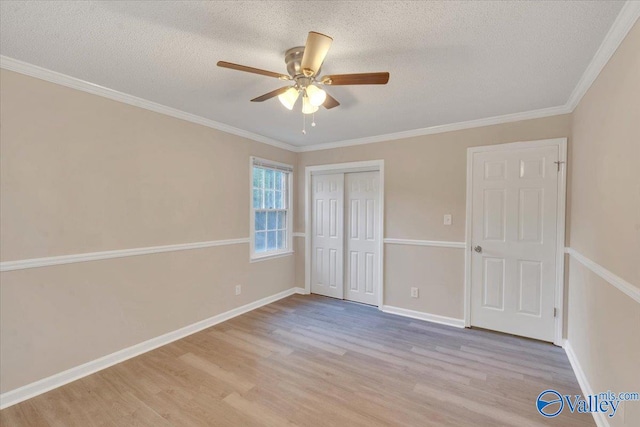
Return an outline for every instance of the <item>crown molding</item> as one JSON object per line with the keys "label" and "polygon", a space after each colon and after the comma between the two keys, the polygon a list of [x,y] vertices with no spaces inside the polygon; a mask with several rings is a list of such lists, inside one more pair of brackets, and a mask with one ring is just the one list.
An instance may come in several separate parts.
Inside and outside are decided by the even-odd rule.
{"label": "crown molding", "polygon": [[626,36],[640,16],[640,2],[636,1],[628,0],[623,6],[619,14],[609,30],[601,44],[570,96],[566,104],[570,111],[573,111],[606,65]]}
{"label": "crown molding", "polygon": [[559,106],[486,118],[416,129],[367,137],[314,145],[298,147],[298,152],[306,152],[338,148],[382,142],[435,134],[494,125],[559,115],[566,114],[572,112],[565,106]]}
{"label": "crown molding", "polygon": [[640,1],[627,0],[570,96],[564,105],[473,120],[366,137],[305,146],[297,146],[176,109],[85,81],[12,58],[0,55],[0,67],[9,70],[114,100],[222,131],[293,152],[309,152],[403,139],[421,136],[540,118],[572,113],[584,95],[588,90],[640,16]]}
{"label": "crown molding", "polygon": [[296,146],[212,120],[105,87],[6,56],[0,54],[0,68],[5,69],[53,83],[138,107],[187,121],[263,143],[293,152],[306,152],[388,141],[426,135],[435,134],[459,130],[551,116],[571,113],[565,106],[561,106],[468,121],[417,129],[362,138],[325,143],[309,146]]}
{"label": "crown molding", "polygon": [[640,16],[640,1],[627,0],[591,61],[564,105],[535,110],[468,121],[435,126],[387,134],[314,145],[298,147],[297,152],[307,152],[353,146],[448,132],[500,124],[524,120],[534,119],[572,113],[578,104],[610,59]]}
{"label": "crown molding", "polygon": [[290,151],[296,151],[297,147],[283,142],[193,114],[108,88],[73,77],[9,57],[0,55],[0,68],[8,70],[92,94],[176,118],[228,133]]}

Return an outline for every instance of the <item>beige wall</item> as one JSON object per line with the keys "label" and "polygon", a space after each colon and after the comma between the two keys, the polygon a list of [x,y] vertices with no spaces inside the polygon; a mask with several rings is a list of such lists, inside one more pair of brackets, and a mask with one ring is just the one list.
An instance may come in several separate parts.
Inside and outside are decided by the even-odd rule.
{"label": "beige wall", "polygon": [[[640,78],[640,28],[637,24],[572,114],[366,145],[296,154],[228,134],[3,70],[1,77],[1,260],[5,261],[88,252],[245,237],[249,236],[248,156],[255,155],[296,165],[295,231],[304,232],[304,166],[378,159],[385,160],[385,237],[463,242],[464,238],[466,148],[474,146],[569,136],[569,246],[637,286],[640,281]],[[304,285],[304,238],[295,237],[295,256],[249,264],[246,244],[81,263],[0,273],[1,352],[0,389],[4,392],[118,350],[291,287]],[[568,264],[568,337],[594,391],[635,391],[640,380],[640,335],[632,333],[640,324],[639,305],[572,259]],[[464,249],[385,245],[385,304],[455,318],[463,318]],[[628,404],[624,416],[611,419],[612,425],[640,425],[640,405]],[[421,288],[419,300],[408,297],[412,285]],[[443,226],[442,215],[452,213],[453,226]],[[235,297],[232,286],[243,284],[243,295]]]}
{"label": "beige wall", "polygon": [[[569,293],[569,311],[568,340],[594,393],[610,391],[617,392],[640,392],[640,304],[605,281],[578,262],[571,259],[567,266],[570,274]],[[624,403],[624,414],[620,413],[609,420],[611,426],[621,426],[636,427],[640,425],[640,402]]]}
{"label": "beige wall", "polygon": [[[572,127],[573,141],[570,160],[572,167],[572,182],[569,193],[572,206],[570,244],[572,248],[635,286],[640,287],[640,23],[637,22],[574,111]],[[569,270],[568,339],[594,391],[640,391],[640,305],[572,259]],[[640,402],[627,404],[624,417],[615,417],[610,420],[612,426],[640,426]]]}
{"label": "beige wall", "polygon": [[304,263],[305,253],[305,237],[294,237],[293,241],[295,254],[295,280],[296,286],[303,288],[305,287],[305,267]]}
{"label": "beige wall", "polygon": [[[463,242],[465,238],[466,182],[466,153],[468,147],[521,141],[568,137],[570,133],[570,115],[564,115],[524,121],[358,146],[302,153],[298,156],[298,190],[296,231],[304,231],[304,167],[312,165],[383,159],[385,164],[385,238],[392,238]],[[385,304],[459,319],[463,318],[464,296],[464,249],[385,245]],[[296,255],[296,279],[300,287],[304,284],[304,253],[300,250]],[[443,226],[443,216],[446,212],[453,214],[453,225]],[[410,298],[410,287],[420,287],[420,299]]]}
{"label": "beige wall", "polygon": [[108,250],[245,237],[249,237],[249,155],[255,155],[294,164],[297,158],[294,153],[149,111],[11,72],[2,69],[2,164],[1,249],[2,261]]}
{"label": "beige wall", "polygon": [[574,142],[570,160],[573,165],[570,198],[574,212],[571,218],[571,247],[632,283],[640,286],[640,206],[640,24],[636,24],[584,97],[574,112],[572,128]]}
{"label": "beige wall", "polygon": [[[2,69],[0,76],[1,87],[0,172],[1,260],[6,261],[90,252],[249,237],[249,155],[254,155],[292,164],[297,161],[294,153]],[[295,265],[293,256],[249,264],[249,244],[236,245],[72,264],[0,273],[1,354],[0,389],[4,392],[294,286]],[[243,284],[243,295],[234,296],[234,285]]]}
{"label": "beige wall", "polygon": [[[248,263],[248,244],[230,246],[172,252],[13,271],[2,273],[0,322],[2,329],[2,345],[0,349],[2,364],[2,393],[7,391],[164,334],[292,287],[294,265],[292,256],[254,263]],[[235,296],[233,287],[242,283],[242,295]]]}

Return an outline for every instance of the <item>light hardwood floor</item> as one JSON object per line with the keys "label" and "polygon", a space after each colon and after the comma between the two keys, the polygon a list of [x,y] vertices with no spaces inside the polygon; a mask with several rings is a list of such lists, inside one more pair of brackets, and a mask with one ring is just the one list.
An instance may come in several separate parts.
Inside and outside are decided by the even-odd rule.
{"label": "light hardwood floor", "polygon": [[382,313],[375,308],[317,296],[296,295],[261,308],[1,411],[0,422],[3,426],[282,426],[287,425],[310,426],[576,426],[595,425],[590,415],[563,413],[555,419],[546,420],[535,410],[535,399],[542,390],[553,388],[564,394],[580,394],[580,389],[563,350],[549,344],[481,330],[463,330]]}

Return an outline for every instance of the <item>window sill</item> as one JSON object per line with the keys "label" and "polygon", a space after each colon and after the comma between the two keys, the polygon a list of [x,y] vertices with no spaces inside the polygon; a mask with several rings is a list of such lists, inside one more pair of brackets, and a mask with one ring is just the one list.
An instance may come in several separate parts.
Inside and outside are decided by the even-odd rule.
{"label": "window sill", "polygon": [[259,256],[251,257],[250,262],[251,263],[259,262],[268,260],[290,256],[294,254],[294,251],[289,251],[285,252],[280,252],[278,253]]}

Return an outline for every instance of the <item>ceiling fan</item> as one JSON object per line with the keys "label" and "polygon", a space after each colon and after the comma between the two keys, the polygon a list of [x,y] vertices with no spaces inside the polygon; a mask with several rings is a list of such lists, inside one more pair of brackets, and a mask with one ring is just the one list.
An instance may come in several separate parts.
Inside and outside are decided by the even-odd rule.
{"label": "ceiling fan", "polygon": [[318,110],[320,106],[329,109],[339,106],[339,102],[317,86],[322,85],[328,86],[349,85],[386,84],[389,79],[389,72],[327,75],[319,77],[320,70],[333,40],[330,36],[311,31],[308,36],[305,46],[300,46],[289,49],[285,52],[285,59],[288,75],[255,68],[223,61],[216,63],[220,67],[227,68],[277,78],[283,80],[293,81],[293,85],[288,85],[252,99],[251,102],[262,102],[277,96],[282,104],[288,109],[292,110],[298,98],[302,95],[302,114],[311,114]]}

